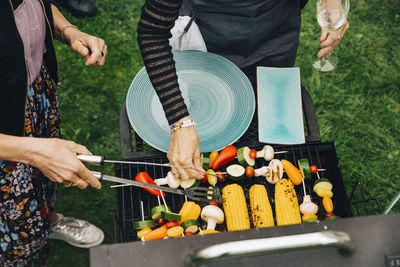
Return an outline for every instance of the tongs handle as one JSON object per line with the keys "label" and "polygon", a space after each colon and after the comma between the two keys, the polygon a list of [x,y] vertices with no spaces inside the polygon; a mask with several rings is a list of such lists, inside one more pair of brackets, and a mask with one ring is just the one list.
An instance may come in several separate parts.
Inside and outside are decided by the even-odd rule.
{"label": "tongs handle", "polygon": [[100,172],[95,171],[91,171],[91,172],[93,175],[94,176],[98,179],[101,180],[103,176],[104,175]]}
{"label": "tongs handle", "polygon": [[104,165],[104,159],[106,159],[102,156],[94,155],[87,155],[79,154],[81,155],[77,155],[77,157],[81,162],[93,165]]}

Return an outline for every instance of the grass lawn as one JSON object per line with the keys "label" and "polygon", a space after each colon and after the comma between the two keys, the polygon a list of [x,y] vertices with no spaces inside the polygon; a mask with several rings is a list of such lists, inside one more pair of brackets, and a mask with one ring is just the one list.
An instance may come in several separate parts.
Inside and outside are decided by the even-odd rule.
{"label": "grass lawn", "polygon": [[[329,73],[319,73],[313,70],[309,59],[318,47],[319,27],[316,22],[315,13],[315,1],[310,1],[303,13],[302,29],[296,65],[300,67],[302,83],[310,92],[315,104],[323,141],[334,141],[336,146],[348,194],[353,184],[359,179],[369,195],[377,197],[385,207],[400,188],[400,0],[352,0],[349,19],[350,28],[336,51],[340,60],[338,69]],[[116,159],[121,158],[118,122],[119,110],[131,82],[135,75],[143,66],[136,40],[136,29],[143,0],[96,0],[95,3],[99,10],[97,17],[86,19],[77,19],[63,12],[70,21],[84,31],[105,39],[109,50],[106,65],[102,67],[84,66],[82,58],[60,43],[56,45],[60,68],[61,87],[59,91],[62,112],[63,132],[64,138],[86,145],[93,153]],[[113,217],[116,201],[114,192],[105,181],[102,190],[89,189],[82,191],[72,188],[59,187],[57,206],[57,210],[63,214],[89,220],[105,231],[105,243],[114,243]],[[51,245],[51,256],[47,266],[89,266],[89,250],[75,248],[63,242],[53,241]],[[96,169],[113,175],[112,165]],[[400,213],[400,203],[392,211]]]}

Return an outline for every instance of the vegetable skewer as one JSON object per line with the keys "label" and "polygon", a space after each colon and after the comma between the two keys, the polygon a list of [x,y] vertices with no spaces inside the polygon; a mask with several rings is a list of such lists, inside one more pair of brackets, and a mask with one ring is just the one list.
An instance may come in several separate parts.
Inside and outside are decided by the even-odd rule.
{"label": "vegetable skewer", "polygon": [[263,158],[267,161],[269,161],[273,159],[274,158],[274,154],[280,154],[289,152],[287,151],[274,151],[273,147],[269,145],[265,145],[262,150],[258,151],[254,150],[255,149],[250,150],[249,157],[253,159],[262,157]]}

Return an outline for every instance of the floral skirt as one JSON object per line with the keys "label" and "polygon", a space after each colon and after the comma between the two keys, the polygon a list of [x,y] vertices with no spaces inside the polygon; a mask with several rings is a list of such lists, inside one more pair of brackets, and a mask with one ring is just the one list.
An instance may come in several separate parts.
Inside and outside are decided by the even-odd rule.
{"label": "floral skirt", "polygon": [[[33,260],[43,262],[47,261],[48,251],[48,231],[50,227],[51,212],[54,210],[56,185],[43,175],[38,169],[28,165],[20,163],[0,160],[0,265],[11,266],[24,266]],[[57,94],[46,69],[43,65],[37,79],[28,87],[25,117],[25,136],[51,138],[60,138],[60,114]]]}

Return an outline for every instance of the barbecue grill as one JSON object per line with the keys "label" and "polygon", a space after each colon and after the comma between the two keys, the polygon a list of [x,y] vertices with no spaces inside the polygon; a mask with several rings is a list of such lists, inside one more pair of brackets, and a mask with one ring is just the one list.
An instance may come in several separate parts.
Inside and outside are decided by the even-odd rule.
{"label": "barbecue grill", "polygon": [[[256,240],[262,237],[288,236],[311,232],[324,233],[328,230],[345,230],[351,234],[363,230],[352,220],[359,220],[364,218],[350,219],[342,219],[326,222],[275,227],[223,233],[214,235],[143,242],[139,242],[131,222],[151,218],[151,208],[159,204],[157,198],[140,188],[128,186],[117,188],[117,209],[114,222],[115,229],[116,247],[104,246],[91,249],[91,260],[92,266],[119,266],[123,265],[154,266],[164,264],[168,266],[193,265],[192,259],[205,251],[200,250],[210,245],[228,241],[247,240]],[[333,193],[334,213],[344,218],[349,218],[353,216],[353,205],[356,214],[368,214],[368,207],[370,202],[374,202],[381,213],[379,202],[376,198],[366,197],[360,183],[356,183],[351,194],[351,200],[347,196],[338,160],[333,142],[321,142],[318,125],[312,100],[306,89],[302,86],[302,101],[307,135],[305,144],[297,145],[280,145],[274,146],[275,151],[289,151],[283,154],[276,154],[275,158],[288,160],[293,163],[302,158],[307,158],[310,163],[327,170],[319,172],[320,177],[328,178],[333,185]],[[165,153],[151,149],[141,138],[132,131],[127,117],[125,104],[122,105],[120,115],[120,125],[122,160],[127,160],[157,163],[168,163]],[[239,266],[250,264],[259,266],[264,265],[268,262],[277,265],[321,266],[323,262],[318,263],[318,259],[327,262],[325,258],[332,254],[339,255],[336,251],[329,248],[325,249],[319,248],[312,251],[314,256],[307,260],[310,255],[310,251],[286,252],[286,259],[295,259],[286,263],[278,258],[275,254],[267,259],[262,256],[243,257],[233,260],[228,258],[223,261],[205,261],[208,266],[232,265]],[[115,164],[115,172],[116,176],[133,180],[138,172],[145,171],[154,179],[165,177],[169,169],[165,167],[142,165]],[[370,229],[372,233],[380,231],[379,235],[387,239],[378,244],[382,250],[393,247],[400,247],[400,241],[393,239],[393,235],[385,231],[395,224],[400,222],[400,216],[394,216],[394,220],[389,220],[390,216],[385,216],[385,220],[368,219],[376,225]],[[262,148],[263,144],[258,143],[257,126],[257,116],[255,115],[249,129],[234,145],[238,148],[245,145],[258,150]],[[266,186],[274,215],[274,186],[268,183],[264,177],[254,177],[235,182],[243,187],[248,204],[248,191],[253,184],[262,184]],[[305,180],[306,194],[310,194],[313,202],[320,206],[317,215],[321,221],[326,215],[320,197],[315,194],[312,187],[317,177],[314,173],[311,178]],[[356,253],[353,257],[344,255],[332,258],[331,265],[343,265],[343,261],[353,264],[365,266],[372,262],[367,256],[360,262],[361,257]],[[166,193],[165,201],[174,212],[178,212],[185,200],[183,196]],[[389,264],[396,263],[398,251],[383,252],[377,250],[373,253],[386,253],[386,258],[382,258],[380,262]],[[304,193],[302,186],[295,186],[299,204],[302,203]],[[351,243],[338,241],[333,246],[339,246],[349,251]],[[267,163],[263,159],[255,159],[257,168]],[[355,238],[355,245],[363,244],[367,240]],[[221,188],[232,182],[228,180],[219,184]],[[394,237],[400,237],[400,231],[396,230]],[[131,146],[133,135],[135,139],[135,146]],[[356,199],[355,195],[361,195],[361,200]],[[220,225],[218,230],[224,230],[224,226]],[[105,257],[98,256],[105,253],[109,256]],[[308,247],[316,245],[309,244],[301,247]],[[246,248],[247,244],[237,244]],[[282,251],[287,249],[275,249],[274,251]],[[143,203],[143,215],[141,209],[141,203]],[[258,254],[250,251],[249,255]],[[400,266],[400,258],[399,265],[386,265],[389,266]],[[222,257],[229,256],[226,252]],[[335,234],[342,235],[341,231]]]}

